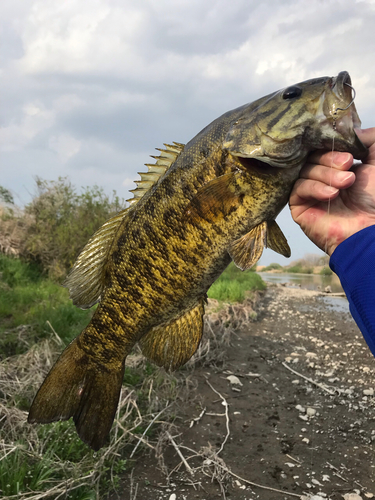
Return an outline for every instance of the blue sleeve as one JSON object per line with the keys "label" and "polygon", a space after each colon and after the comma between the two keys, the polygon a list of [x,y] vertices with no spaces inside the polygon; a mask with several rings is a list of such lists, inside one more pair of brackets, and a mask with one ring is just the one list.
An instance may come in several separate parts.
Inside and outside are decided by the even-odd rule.
{"label": "blue sleeve", "polygon": [[362,230],[348,238],[337,247],[333,253],[330,260],[330,267],[339,277],[343,288],[349,301],[350,311],[353,317],[361,331],[373,355],[375,356],[375,225]]}

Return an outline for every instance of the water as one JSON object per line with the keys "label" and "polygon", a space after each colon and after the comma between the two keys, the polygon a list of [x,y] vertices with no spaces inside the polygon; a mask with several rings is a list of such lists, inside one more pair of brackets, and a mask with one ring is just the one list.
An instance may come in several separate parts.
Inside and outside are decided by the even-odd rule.
{"label": "water", "polygon": [[303,288],[311,290],[322,291],[328,286],[330,286],[333,293],[342,293],[343,291],[338,277],[334,274],[326,276],[312,274],[282,273],[264,273],[260,272],[259,274],[265,282],[273,283],[286,284],[294,286],[300,286]]}
{"label": "water", "polygon": [[[283,284],[290,286],[300,287],[305,289],[319,291],[324,291],[327,286],[330,286],[332,293],[343,293],[343,289],[338,277],[334,274],[329,276],[316,275],[312,274],[280,273],[264,273],[260,272],[259,274],[265,282]],[[318,297],[317,300],[324,303],[324,305],[339,312],[345,313],[349,313],[349,305],[346,297],[333,297],[328,295],[326,296]]]}

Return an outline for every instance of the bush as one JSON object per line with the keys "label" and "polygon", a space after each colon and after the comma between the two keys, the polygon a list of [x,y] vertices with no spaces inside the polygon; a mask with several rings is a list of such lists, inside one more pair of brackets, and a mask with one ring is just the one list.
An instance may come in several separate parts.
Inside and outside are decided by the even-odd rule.
{"label": "bush", "polygon": [[30,204],[25,207],[25,217],[29,219],[21,254],[41,264],[50,277],[57,280],[61,280],[73,265],[78,254],[91,236],[104,222],[124,207],[124,202],[117,197],[115,191],[111,199],[104,194],[103,190],[97,186],[85,188],[82,194],[77,194],[76,190],[66,178],[60,178],[56,181],[48,181],[37,178],[37,195]]}
{"label": "bush", "polygon": [[321,270],[319,274],[325,276],[329,276],[333,274],[333,272],[327,265],[325,266],[324,266],[322,270]]}
{"label": "bush", "polygon": [[293,273],[308,274],[312,274],[313,272],[313,268],[309,267],[304,267],[302,264],[298,263],[290,267],[286,268],[286,272]]}
{"label": "bush", "polygon": [[264,271],[277,270],[282,271],[284,270],[282,266],[278,263],[271,263],[271,264],[262,269],[262,273]]}

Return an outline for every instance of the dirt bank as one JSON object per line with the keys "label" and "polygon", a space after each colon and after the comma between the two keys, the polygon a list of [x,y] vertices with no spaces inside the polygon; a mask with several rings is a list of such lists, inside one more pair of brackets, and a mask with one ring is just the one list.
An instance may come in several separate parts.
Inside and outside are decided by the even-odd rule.
{"label": "dirt bank", "polygon": [[[235,500],[274,500],[294,498],[345,500],[371,499],[375,494],[375,467],[374,454],[375,432],[375,361],[349,313],[335,311],[324,303],[317,293],[278,286],[269,288],[260,302],[257,321],[232,335],[224,364],[217,366],[199,367],[191,373],[184,371],[180,376],[189,378],[189,399],[176,407],[175,427],[166,428],[163,442],[159,442],[159,461],[153,452],[133,469],[131,484],[128,478],[118,491],[120,499],[207,500],[225,498]],[[273,491],[251,485],[244,480],[277,490]]]}

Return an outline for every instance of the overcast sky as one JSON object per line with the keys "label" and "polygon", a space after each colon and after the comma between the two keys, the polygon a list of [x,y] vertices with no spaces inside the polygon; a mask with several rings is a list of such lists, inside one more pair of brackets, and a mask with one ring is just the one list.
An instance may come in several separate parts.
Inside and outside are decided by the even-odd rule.
{"label": "overcast sky", "polygon": [[[342,70],[348,70],[357,93],[356,105],[364,127],[375,125],[375,0],[297,0],[293,1],[225,0],[63,0],[3,0],[0,5],[1,54],[1,153],[0,184],[10,190],[19,205],[30,202],[35,176],[50,180],[67,175],[76,187],[98,184],[109,194],[114,190],[123,198],[130,198],[138,172],[163,142],[186,142],[222,113],[283,87],[314,77],[335,75]],[[292,247],[292,261],[307,253],[319,253],[293,222],[286,209],[277,219]],[[262,258],[262,263],[279,262],[285,265],[289,261],[268,250]]]}

